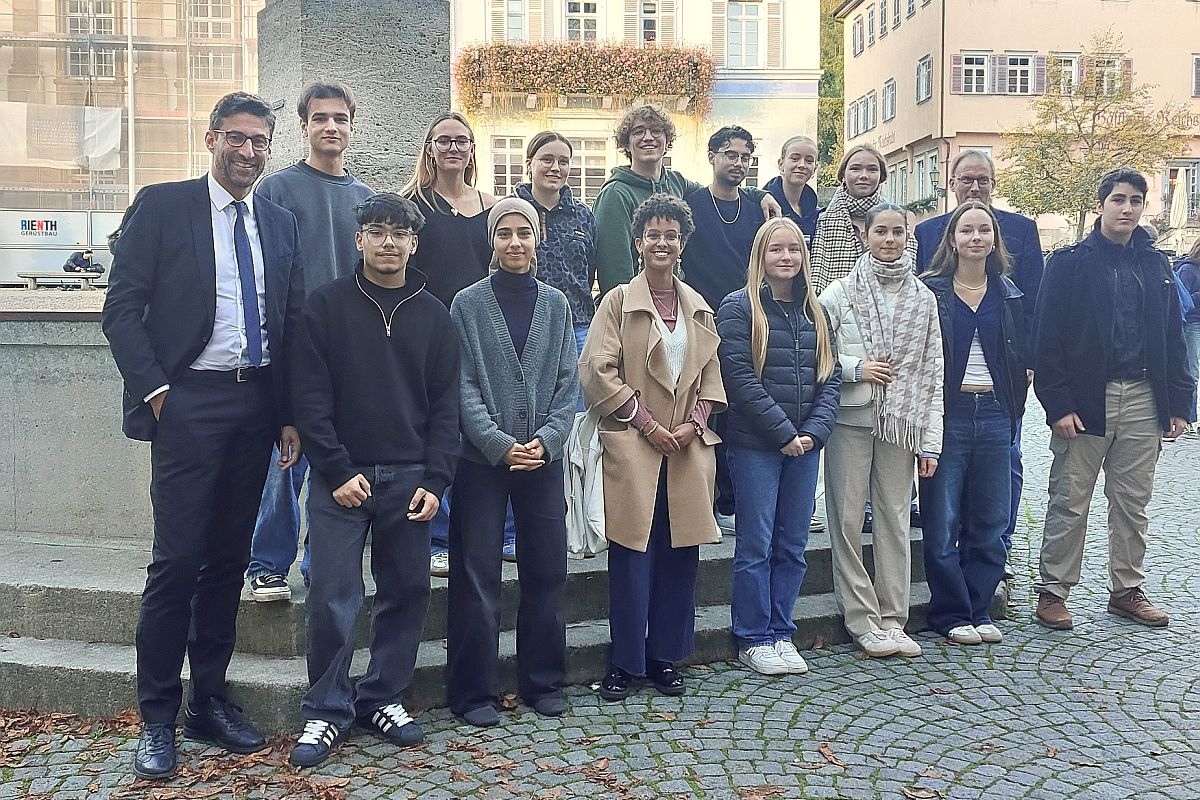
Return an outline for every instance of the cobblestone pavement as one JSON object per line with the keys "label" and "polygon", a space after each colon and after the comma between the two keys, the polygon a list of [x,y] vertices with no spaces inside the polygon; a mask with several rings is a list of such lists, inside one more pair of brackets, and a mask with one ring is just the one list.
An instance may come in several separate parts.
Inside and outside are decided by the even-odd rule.
{"label": "cobblestone pavement", "polygon": [[1153,513],[1148,593],[1173,613],[1171,628],[1153,631],[1105,613],[1103,496],[1094,504],[1084,583],[1071,598],[1077,626],[1073,632],[1049,632],[1031,622],[1029,588],[1045,494],[1048,459],[1044,429],[1032,411],[1025,437],[1028,471],[1025,519],[1034,536],[1021,530],[1014,555],[1020,573],[1003,644],[973,648],[951,646],[928,633],[918,636],[927,653],[917,660],[864,661],[847,645],[806,652],[812,670],[807,676],[764,678],[729,663],[689,670],[687,696],[667,699],[642,690],[623,703],[606,704],[585,688],[570,689],[568,716],[551,722],[523,709],[505,716],[500,727],[477,734],[454,722],[443,709],[418,716],[428,733],[425,747],[403,752],[367,736],[356,736],[319,769],[302,776],[283,766],[282,752],[238,761],[191,742],[181,746],[184,773],[162,789],[146,789],[127,774],[134,742],[130,732],[84,735],[45,734],[18,739],[0,754],[0,798],[234,797],[399,798],[737,798],[1118,798],[1195,800],[1200,794],[1200,688],[1200,650],[1192,615],[1200,611],[1195,549],[1200,492],[1200,439],[1166,444],[1159,471]]}

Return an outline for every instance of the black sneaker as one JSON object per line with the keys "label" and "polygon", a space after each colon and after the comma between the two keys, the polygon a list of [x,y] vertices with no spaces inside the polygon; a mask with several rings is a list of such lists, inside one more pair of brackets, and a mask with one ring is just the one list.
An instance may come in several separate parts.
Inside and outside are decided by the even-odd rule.
{"label": "black sneaker", "polygon": [[672,663],[664,661],[652,661],[647,662],[647,677],[661,694],[672,696],[678,696],[683,694],[685,690],[684,679]]}
{"label": "black sneaker", "polygon": [[342,730],[332,723],[322,720],[307,720],[305,725],[289,758],[291,764],[298,767],[313,767],[325,761],[337,745],[347,737],[349,730]]}
{"label": "black sneaker", "polygon": [[614,666],[610,666],[600,685],[599,692],[600,698],[610,701],[618,701],[626,699],[631,691],[632,676],[621,668]]}
{"label": "black sneaker", "polygon": [[170,778],[177,770],[177,757],[175,735],[175,724],[144,724],[137,747],[132,770],[136,776],[144,780],[160,780]]}
{"label": "black sneaker", "polygon": [[393,703],[378,709],[368,715],[359,717],[358,724],[380,737],[401,747],[408,747],[420,744],[423,740],[423,730],[412,718],[400,703]]}
{"label": "black sneaker", "polygon": [[250,582],[251,591],[255,600],[259,602],[290,601],[291,597],[291,590],[284,575],[267,573],[253,577]]}

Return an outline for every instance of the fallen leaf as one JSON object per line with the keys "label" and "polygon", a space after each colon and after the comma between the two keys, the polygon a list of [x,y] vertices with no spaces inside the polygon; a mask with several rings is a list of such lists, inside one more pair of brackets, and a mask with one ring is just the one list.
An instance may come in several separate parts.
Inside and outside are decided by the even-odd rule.
{"label": "fallen leaf", "polygon": [[914,786],[912,787],[902,787],[902,794],[909,800],[935,800],[938,798],[945,798],[945,794],[937,790]]}
{"label": "fallen leaf", "polygon": [[782,786],[758,786],[742,787],[737,790],[739,797],[743,800],[761,800],[762,798],[775,797],[782,795],[786,791]]}
{"label": "fallen leaf", "polygon": [[452,782],[468,782],[472,779],[467,774],[460,769],[456,768],[451,768],[449,772],[449,776]]}
{"label": "fallen leaf", "polygon": [[818,752],[828,763],[839,767],[845,768],[849,765],[838,757],[828,743],[822,743],[818,748]]}
{"label": "fallen leaf", "polygon": [[1058,752],[1058,748],[1051,746],[1046,746],[1045,757],[1049,758],[1053,758],[1057,756]]}
{"label": "fallen leaf", "polygon": [[1074,759],[1069,762],[1076,766],[1086,767],[1103,768],[1103,764],[1088,760],[1078,759]]}
{"label": "fallen leaf", "polygon": [[676,714],[669,712],[657,712],[653,714],[652,713],[652,717],[666,721],[675,721],[677,718]]}
{"label": "fallen leaf", "polygon": [[825,649],[827,645],[826,641],[824,637],[818,634],[814,639],[812,644],[810,648],[814,650]]}
{"label": "fallen leaf", "polygon": [[989,742],[979,745],[977,749],[981,752],[990,754],[1002,751],[1004,748],[994,743]]}
{"label": "fallen leaf", "polygon": [[606,770],[609,762],[609,760],[606,756],[605,758],[601,758],[594,762],[590,767],[597,770]]}
{"label": "fallen leaf", "polygon": [[930,694],[937,695],[953,695],[957,692],[954,690],[942,687],[932,687],[930,690]]}
{"label": "fallen leaf", "polygon": [[705,718],[695,723],[696,726],[705,726],[713,724],[718,720],[713,719],[709,719]]}
{"label": "fallen leaf", "polygon": [[803,762],[798,760],[792,761],[792,766],[804,770],[817,770],[829,765],[825,762]]}
{"label": "fallen leaf", "polygon": [[518,706],[518,699],[516,695],[510,693],[502,696],[500,704],[503,710],[515,710]]}
{"label": "fallen leaf", "polygon": [[945,773],[939,770],[931,768],[928,768],[916,774],[919,777],[934,779],[939,779],[944,777]]}
{"label": "fallen leaf", "polygon": [[877,754],[869,754],[867,757],[879,763],[884,764],[889,763],[885,759]]}

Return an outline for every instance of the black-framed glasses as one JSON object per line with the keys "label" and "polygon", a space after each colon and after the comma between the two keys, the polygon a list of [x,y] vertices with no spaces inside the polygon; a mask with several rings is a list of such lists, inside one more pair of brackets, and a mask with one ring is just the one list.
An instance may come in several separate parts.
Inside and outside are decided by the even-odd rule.
{"label": "black-framed glasses", "polygon": [[719,153],[725,160],[731,163],[736,163],[740,161],[744,166],[750,166],[756,163],[756,157],[750,153],[740,153],[731,149]]}
{"label": "black-framed glasses", "polygon": [[991,186],[993,182],[992,178],[988,176],[973,177],[963,176],[956,176],[953,180],[966,186],[976,185],[980,188],[987,188]]}
{"label": "black-framed glasses", "polygon": [[363,228],[361,231],[365,239],[373,246],[382,246],[388,238],[392,239],[394,243],[401,244],[410,240],[414,234],[410,229],[402,229],[396,230],[377,228]]}
{"label": "black-framed glasses", "polygon": [[241,132],[237,131],[214,129],[210,132],[224,136],[227,144],[234,149],[240,149],[248,140],[253,150],[259,152],[264,152],[269,150],[271,145],[271,138],[261,135],[249,136]]}
{"label": "black-framed glasses", "polygon": [[469,150],[473,147],[474,143],[473,139],[463,136],[456,137],[440,136],[429,140],[439,152],[448,152],[453,148],[461,152]]}

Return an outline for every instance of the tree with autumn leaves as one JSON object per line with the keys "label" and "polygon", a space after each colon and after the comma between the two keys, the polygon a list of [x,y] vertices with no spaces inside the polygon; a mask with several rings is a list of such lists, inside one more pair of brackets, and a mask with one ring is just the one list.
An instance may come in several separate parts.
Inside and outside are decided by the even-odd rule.
{"label": "tree with autumn leaves", "polygon": [[1113,55],[1126,53],[1123,38],[1109,30],[1095,34],[1074,64],[1048,64],[1047,92],[1030,100],[1030,119],[1002,132],[1009,146],[1005,154],[1006,166],[998,177],[997,191],[1015,208],[1028,215],[1059,214],[1074,222],[1076,241],[1084,236],[1087,216],[1096,209],[1096,190],[1102,175],[1117,166],[1127,166],[1143,172],[1159,169],[1166,161],[1182,153],[1182,137],[1174,132],[1176,116],[1187,111],[1183,105],[1174,103],[1156,104],[1150,84],[1137,84],[1130,60]]}

